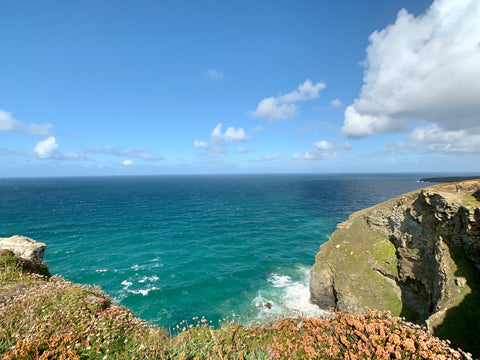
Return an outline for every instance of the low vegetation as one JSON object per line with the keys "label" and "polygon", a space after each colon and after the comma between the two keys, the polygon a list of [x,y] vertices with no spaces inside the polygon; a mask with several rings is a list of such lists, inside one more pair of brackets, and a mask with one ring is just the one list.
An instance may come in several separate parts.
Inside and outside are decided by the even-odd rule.
{"label": "low vegetation", "polygon": [[1,253],[0,258],[0,356],[6,359],[255,359],[469,359],[468,354],[450,348],[446,342],[427,335],[420,327],[408,324],[388,313],[371,312],[363,316],[341,313],[334,314],[329,318],[279,318],[264,322],[247,325],[227,320],[218,328],[211,327],[206,319],[192,319],[191,323],[184,322],[178,326],[179,334],[169,335],[162,329],[152,326],[137,318],[125,308],[117,305],[99,288],[77,285],[58,276],[51,276],[42,264],[28,264],[9,253]]}

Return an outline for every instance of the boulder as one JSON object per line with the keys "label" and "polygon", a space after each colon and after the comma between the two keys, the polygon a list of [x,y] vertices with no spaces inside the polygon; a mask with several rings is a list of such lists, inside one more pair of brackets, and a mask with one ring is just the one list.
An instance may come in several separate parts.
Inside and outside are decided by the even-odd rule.
{"label": "boulder", "polygon": [[35,262],[42,262],[44,253],[46,248],[46,244],[39,242],[27,237],[18,235],[13,236],[8,238],[0,238],[0,250],[7,250],[11,251],[15,255],[23,259],[28,260]]}

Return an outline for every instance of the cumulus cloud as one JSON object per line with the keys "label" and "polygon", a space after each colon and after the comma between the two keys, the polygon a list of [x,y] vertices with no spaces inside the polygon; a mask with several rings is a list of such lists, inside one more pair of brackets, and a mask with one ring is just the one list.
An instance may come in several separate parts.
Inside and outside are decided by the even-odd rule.
{"label": "cumulus cloud", "polygon": [[394,133],[407,131],[408,129],[402,118],[400,121],[395,121],[389,116],[378,114],[379,115],[359,114],[353,106],[348,106],[345,111],[345,121],[342,130],[348,136],[354,138],[359,138],[372,135],[384,133]]}
{"label": "cumulus cloud", "polygon": [[248,138],[243,128],[236,129],[233,127],[228,127],[224,134],[222,131],[222,125],[220,122],[215,128],[211,134],[211,140],[213,144],[222,143],[232,143],[246,141]]}
{"label": "cumulus cloud", "polygon": [[277,100],[282,103],[296,103],[294,102],[309,100],[317,98],[320,96],[319,92],[327,86],[324,82],[319,82],[315,84],[308,78],[304,83],[299,85],[297,89],[287,94],[277,97]]}
{"label": "cumulus cloud", "polygon": [[[357,138],[384,133],[404,132],[409,130],[408,123],[429,123],[411,134],[413,138],[433,146],[432,138],[441,149],[447,142],[445,138],[453,139],[463,131],[470,134],[480,134],[480,125],[478,121],[480,110],[480,21],[480,2],[476,0],[435,0],[425,14],[415,17],[404,9],[399,12],[395,23],[380,31],[376,31],[370,36],[365,63],[364,83],[360,95],[345,111],[343,133],[350,137]],[[432,137],[425,137],[426,132]]]}
{"label": "cumulus cloud", "polygon": [[293,117],[297,115],[298,106],[294,104],[280,103],[275,97],[272,97],[261,100],[256,110],[249,112],[252,117],[261,118],[265,118],[271,120],[281,120]]}
{"label": "cumulus cloud", "polygon": [[194,141],[193,146],[199,149],[205,149],[209,154],[214,155],[224,154],[228,153],[227,145],[239,142],[243,142],[249,140],[250,138],[245,132],[243,128],[228,127],[224,133],[222,130],[222,125],[220,122],[214,129],[210,135],[210,143],[198,139]]}
{"label": "cumulus cloud", "polygon": [[133,161],[128,159],[126,161],[125,159],[122,163],[123,165],[128,166],[133,164]]}
{"label": "cumulus cloud", "polygon": [[211,79],[216,80],[223,79],[224,76],[222,72],[216,69],[211,68],[211,69],[204,70],[203,75],[206,79]]}
{"label": "cumulus cloud", "polygon": [[55,137],[48,137],[48,138],[42,141],[38,142],[34,149],[35,154],[40,158],[45,159],[52,158],[56,158],[60,156],[59,147],[56,141]]}
{"label": "cumulus cloud", "polygon": [[208,147],[208,145],[206,141],[203,141],[195,140],[193,146],[196,148],[203,149],[207,149]]}
{"label": "cumulus cloud", "polygon": [[53,125],[49,123],[41,124],[32,124],[26,125],[22,122],[18,120],[13,117],[12,113],[0,110],[0,132],[17,132],[21,133],[25,135],[40,136],[48,136]]}
{"label": "cumulus cloud", "polygon": [[332,150],[333,150],[335,146],[331,143],[325,140],[321,140],[323,141],[318,141],[313,143],[313,145],[316,149],[325,151]]}
{"label": "cumulus cloud", "polygon": [[74,153],[69,152],[65,153],[61,151],[55,137],[51,136],[46,139],[38,142],[36,146],[34,147],[33,152],[38,158],[43,159],[68,160],[83,160],[86,158],[82,154]]}
{"label": "cumulus cloud", "polygon": [[124,158],[139,159],[147,161],[157,161],[164,160],[164,157],[161,155],[157,155],[149,153],[145,150],[141,148],[136,148],[132,150],[122,150],[115,146],[109,146],[105,147],[90,147],[85,150],[85,152],[93,154],[101,154],[122,157]]}
{"label": "cumulus cloud", "polygon": [[15,119],[11,113],[1,110],[0,111],[0,131],[5,131],[5,132],[9,131],[13,132],[15,131],[19,131],[24,127],[23,123]]}
{"label": "cumulus cloud", "polygon": [[297,153],[292,156],[295,161],[312,160],[328,160],[337,158],[338,156],[336,151],[342,151],[351,150],[351,145],[347,142],[337,146],[325,140],[313,142],[313,148],[304,153]]}
{"label": "cumulus cloud", "polygon": [[248,112],[248,115],[257,118],[264,118],[273,121],[282,120],[296,116],[298,109],[297,102],[309,100],[317,98],[320,96],[320,91],[326,87],[326,83],[322,82],[313,83],[309,78],[304,83],[299,85],[296,89],[289,93],[277,96],[278,97],[269,97],[260,101],[256,109]]}

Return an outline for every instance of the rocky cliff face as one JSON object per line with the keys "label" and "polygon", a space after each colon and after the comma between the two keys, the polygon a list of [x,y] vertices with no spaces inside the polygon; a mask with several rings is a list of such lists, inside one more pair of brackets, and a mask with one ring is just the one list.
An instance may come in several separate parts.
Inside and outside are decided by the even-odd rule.
{"label": "rocky cliff face", "polygon": [[450,323],[455,312],[476,308],[478,313],[469,317],[475,327],[480,328],[479,296],[480,274],[480,180],[471,180],[456,183],[436,185],[409,193],[370,208],[352,214],[348,221],[339,225],[329,241],[322,245],[312,269],[310,282],[311,300],[322,308],[361,313],[367,308],[392,311],[396,315],[401,315],[425,324],[432,330],[443,331],[446,323]]}

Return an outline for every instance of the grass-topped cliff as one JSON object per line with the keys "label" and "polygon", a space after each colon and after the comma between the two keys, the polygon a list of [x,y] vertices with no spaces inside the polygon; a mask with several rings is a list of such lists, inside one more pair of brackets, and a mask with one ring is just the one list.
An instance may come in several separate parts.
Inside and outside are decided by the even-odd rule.
{"label": "grass-topped cliff", "polygon": [[163,329],[149,325],[137,318],[125,308],[116,304],[99,288],[84,286],[67,281],[58,276],[50,276],[47,268],[38,262],[18,258],[9,250],[0,252],[0,357],[7,359],[357,359],[445,359],[449,358],[464,359],[470,357],[459,351],[452,350],[446,343],[428,335],[421,328],[406,323],[388,313],[380,313],[373,310],[364,315],[341,313],[334,314],[328,319],[298,317],[294,318],[273,319],[267,323],[259,323],[247,325],[226,321],[217,329],[210,327],[204,318],[182,323],[178,334],[170,335]]}
{"label": "grass-topped cliff", "polygon": [[312,299],[319,307],[364,314],[366,308],[373,307],[382,311],[390,311],[395,315],[426,325],[431,332],[445,339],[450,339],[455,346],[459,346],[480,356],[480,235],[480,180],[469,180],[456,183],[436,185],[411,192],[364,210],[352,214],[346,222],[340,224],[327,243],[323,244],[311,272],[310,286]]}

